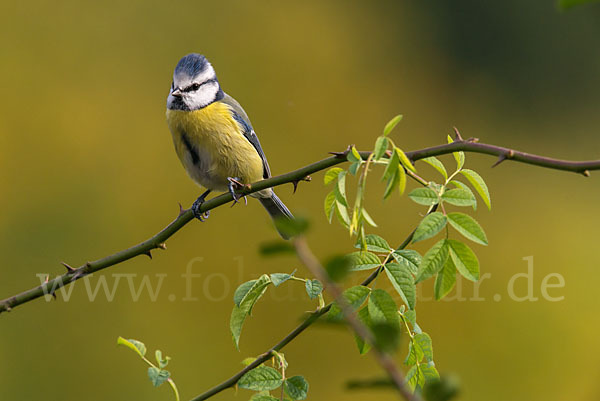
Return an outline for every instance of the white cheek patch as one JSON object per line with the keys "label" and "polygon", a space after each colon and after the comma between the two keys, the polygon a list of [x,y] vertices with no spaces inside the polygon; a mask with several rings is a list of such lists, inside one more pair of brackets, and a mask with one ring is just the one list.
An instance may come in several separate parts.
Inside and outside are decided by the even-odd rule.
{"label": "white cheek patch", "polygon": [[213,102],[214,102],[219,91],[219,84],[216,82],[210,82],[201,86],[196,92],[184,95],[184,100],[186,104],[189,108],[193,110],[205,107]]}

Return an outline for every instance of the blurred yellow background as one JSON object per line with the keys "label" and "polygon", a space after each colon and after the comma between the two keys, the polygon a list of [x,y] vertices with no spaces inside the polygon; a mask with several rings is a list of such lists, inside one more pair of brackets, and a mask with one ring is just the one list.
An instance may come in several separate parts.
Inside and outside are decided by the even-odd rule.
{"label": "blurred yellow background", "polygon": [[[0,242],[1,268],[0,299],[40,283],[37,274],[62,274],[61,260],[76,266],[130,246],[154,234],[176,216],[179,202],[189,206],[201,191],[186,176],[175,154],[163,114],[173,67],[183,54],[200,51],[210,59],[224,89],[245,106],[276,175],[297,168],[353,144],[367,151],[386,122],[398,112],[406,116],[392,137],[405,151],[443,143],[454,125],[467,137],[555,157],[581,159],[600,158],[600,7],[592,5],[560,14],[552,1],[454,2],[354,1],[94,1],[39,1],[3,3],[0,7]],[[263,352],[296,325],[302,312],[315,308],[299,283],[289,283],[261,298],[242,335],[241,352],[235,351],[228,328],[234,288],[264,272],[306,272],[293,257],[261,258],[257,246],[277,236],[259,203],[251,199],[247,206],[219,207],[206,223],[192,222],[167,242],[168,250],[155,252],[153,261],[140,257],[95,275],[89,282],[94,289],[104,275],[110,288],[122,274],[112,303],[102,292],[91,303],[83,281],[76,282],[68,302],[38,300],[0,316],[0,400],[172,400],[167,385],[155,390],[148,381],[143,363],[130,351],[116,346],[117,335],[144,341],[151,352],[158,347],[174,359],[168,367],[186,400],[237,372],[241,359]],[[462,400],[599,400],[600,352],[597,287],[599,179],[507,162],[492,170],[490,156],[467,154],[467,165],[486,177],[492,196],[492,212],[481,206],[475,214],[488,233],[489,247],[473,245],[487,278],[480,283],[479,300],[431,302],[432,280],[425,283],[417,309],[420,324],[432,337],[439,372],[459,378]],[[378,377],[382,373],[369,356],[358,357],[352,336],[343,330],[315,326],[285,349],[290,375],[303,374],[310,383],[309,400],[393,400],[397,396],[385,391],[347,392],[345,380]],[[293,196],[291,184],[276,190],[294,213],[311,217],[310,241],[319,257],[351,251],[351,241],[339,224],[328,225],[321,209],[326,192],[318,173]],[[381,202],[382,187],[373,178],[367,206],[380,227],[376,232],[398,245],[425,211],[404,197]],[[526,272],[528,257],[533,256],[534,303],[511,300],[506,289],[511,276]],[[548,290],[560,303],[544,300],[539,290],[545,275],[560,272],[566,287]],[[134,301],[126,277],[137,287],[145,274],[153,285],[163,280],[155,302],[146,291]],[[251,393],[227,391],[214,400],[246,400]],[[189,266],[198,275],[188,295],[183,275]],[[436,171],[419,162],[421,174],[437,180]],[[474,286],[463,282],[463,297],[473,298]],[[526,294],[525,280],[517,280],[516,293]],[[416,248],[422,252],[434,243],[430,239]]]}

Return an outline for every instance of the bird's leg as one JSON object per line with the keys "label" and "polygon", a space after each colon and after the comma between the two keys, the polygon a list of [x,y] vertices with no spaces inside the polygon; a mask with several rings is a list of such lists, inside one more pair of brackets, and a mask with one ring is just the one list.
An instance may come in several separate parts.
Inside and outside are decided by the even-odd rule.
{"label": "bird's leg", "polygon": [[206,190],[201,196],[197,198],[197,200],[193,203],[192,208],[193,213],[196,218],[202,222],[209,217],[210,211],[207,211],[203,213],[200,212],[201,205],[204,203],[207,196],[211,191],[212,190]]}
{"label": "bird's leg", "polygon": [[229,181],[228,186],[229,192],[232,196],[233,198],[233,202],[232,206],[236,204],[239,200],[239,199],[243,197],[247,205],[247,201],[245,196],[241,196],[235,193],[235,189],[238,188],[243,188],[246,186],[245,185],[241,183],[237,177],[233,178],[228,176],[227,180]]}

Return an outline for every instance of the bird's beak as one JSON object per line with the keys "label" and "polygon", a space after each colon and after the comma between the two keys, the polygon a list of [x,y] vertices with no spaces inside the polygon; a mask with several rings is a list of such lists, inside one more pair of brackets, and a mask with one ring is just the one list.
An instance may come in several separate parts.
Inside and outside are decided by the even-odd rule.
{"label": "bird's beak", "polygon": [[176,97],[180,97],[182,96],[182,92],[180,88],[178,87],[176,88],[171,92],[172,96]]}

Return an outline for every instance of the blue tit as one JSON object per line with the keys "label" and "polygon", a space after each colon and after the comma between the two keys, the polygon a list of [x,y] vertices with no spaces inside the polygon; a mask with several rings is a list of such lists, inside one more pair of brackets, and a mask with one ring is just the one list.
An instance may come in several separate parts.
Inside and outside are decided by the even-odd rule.
{"label": "blue tit", "polygon": [[[203,55],[193,53],[185,56],[176,65],[173,76],[173,80],[167,102],[167,122],[171,132],[176,152],[188,175],[206,190],[197,200],[192,207],[195,216],[202,221],[204,216],[199,211],[201,205],[211,191],[231,192],[235,201],[239,200],[234,191],[236,185],[253,183],[271,176],[269,165],[259,141],[246,113],[236,100],[223,92],[212,66]],[[291,213],[271,188],[251,194],[258,199],[273,219],[286,218],[293,218]],[[285,235],[280,232],[281,236],[287,239]]]}

